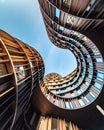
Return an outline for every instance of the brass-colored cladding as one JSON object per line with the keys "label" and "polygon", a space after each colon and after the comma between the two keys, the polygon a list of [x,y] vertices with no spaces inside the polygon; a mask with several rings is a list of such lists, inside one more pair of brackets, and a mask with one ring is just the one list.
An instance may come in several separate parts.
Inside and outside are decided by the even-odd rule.
{"label": "brass-colored cladding", "polygon": [[44,64],[42,58],[38,52],[33,48],[29,46],[21,41],[11,36],[5,32],[1,30],[0,31],[0,120],[1,120],[0,124],[0,128],[1,130],[5,129],[9,129],[12,130],[14,124],[18,119],[25,109],[28,103],[32,94],[33,89],[36,87],[36,83],[38,84],[42,80],[44,73]]}

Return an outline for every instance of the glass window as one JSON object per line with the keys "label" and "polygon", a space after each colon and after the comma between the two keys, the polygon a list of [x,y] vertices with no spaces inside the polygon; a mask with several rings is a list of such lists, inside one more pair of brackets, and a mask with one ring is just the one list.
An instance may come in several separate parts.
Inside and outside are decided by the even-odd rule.
{"label": "glass window", "polygon": [[32,69],[33,66],[31,60],[30,62],[30,66]]}
{"label": "glass window", "polygon": [[82,75],[82,78],[84,78],[84,75]]}
{"label": "glass window", "polygon": [[96,58],[96,61],[99,62],[103,62],[102,58]]}
{"label": "glass window", "polygon": [[87,70],[84,68],[83,71],[84,72]]}
{"label": "glass window", "polygon": [[90,11],[91,7],[90,4],[86,9],[86,11]]}
{"label": "glass window", "polygon": [[54,24],[53,20],[52,22],[51,20],[52,24]]}
{"label": "glass window", "polygon": [[85,95],[84,99],[89,103],[90,102],[86,97]]}
{"label": "glass window", "polygon": [[99,83],[95,82],[94,85],[94,87],[100,90],[102,87]]}
{"label": "glass window", "polygon": [[82,94],[83,90],[80,88],[81,89],[77,90],[78,94]]}
{"label": "glass window", "polygon": [[24,67],[22,66],[18,66],[20,67],[16,67],[16,71],[17,81],[24,79],[26,75],[25,74]]}
{"label": "glass window", "polygon": [[71,93],[71,96],[74,97],[76,95],[73,93]]}
{"label": "glass window", "polygon": [[52,124],[51,129],[53,130],[57,130],[57,119],[56,118],[52,118]]}
{"label": "glass window", "polygon": [[76,82],[76,86],[79,86],[79,82]]}
{"label": "glass window", "polygon": [[79,102],[81,106],[84,106],[85,105],[82,99],[78,99]]}
{"label": "glass window", "polygon": [[82,72],[85,72],[87,70],[84,68],[83,67]]}
{"label": "glass window", "polygon": [[69,102],[70,106],[70,108],[73,108],[73,106],[71,102]]}
{"label": "glass window", "polygon": [[87,87],[88,87],[90,83],[86,81],[85,84]]}
{"label": "glass window", "polygon": [[103,79],[98,77],[97,75],[96,79],[100,81],[103,81]]}
{"label": "glass window", "polygon": [[104,72],[100,71],[97,71],[97,75],[98,77],[103,79],[104,77]]}
{"label": "glass window", "polygon": [[81,43],[80,45],[81,49],[83,47]]}
{"label": "glass window", "polygon": [[70,40],[75,42],[76,43],[78,41],[74,40],[76,39],[70,38]]}
{"label": "glass window", "polygon": [[68,108],[69,110],[70,106],[69,104],[68,101],[65,101],[65,108]]}
{"label": "glass window", "polygon": [[86,54],[87,59],[88,58],[91,58],[89,54]]}
{"label": "glass window", "polygon": [[94,96],[91,92],[88,92],[92,95],[91,96],[95,98],[95,94]]}
{"label": "glass window", "polygon": [[60,92],[61,91],[57,89],[55,93],[55,94],[59,94]]}
{"label": "glass window", "polygon": [[90,61],[89,66],[91,69],[93,66],[93,65]]}
{"label": "glass window", "polygon": [[88,78],[91,79],[92,78],[92,74],[88,74]]}
{"label": "glass window", "polygon": [[86,94],[86,98],[91,102],[94,98],[89,92]]}
{"label": "glass window", "polygon": [[56,8],[56,17],[59,18],[60,14],[60,10]]}
{"label": "glass window", "polygon": [[77,94],[81,94],[82,93],[80,89],[76,91],[79,93]]}
{"label": "glass window", "polygon": [[86,11],[89,12],[92,6],[96,0],[91,0],[91,1],[88,6],[87,5]]}
{"label": "glass window", "polygon": [[64,27],[63,26],[59,26],[59,28],[62,32],[64,29]]}
{"label": "glass window", "polygon": [[99,55],[101,53],[99,52],[95,52],[94,55]]}

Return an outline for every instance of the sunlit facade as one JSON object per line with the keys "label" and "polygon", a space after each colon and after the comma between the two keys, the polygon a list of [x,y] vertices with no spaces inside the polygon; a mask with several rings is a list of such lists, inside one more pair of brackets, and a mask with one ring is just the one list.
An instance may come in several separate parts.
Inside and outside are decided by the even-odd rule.
{"label": "sunlit facade", "polygon": [[[37,51],[21,41],[17,39],[16,39],[5,32],[1,30],[0,31],[0,121],[0,130],[3,130],[16,129],[15,127],[19,120],[23,117],[23,113],[29,102],[33,91],[36,86],[40,83],[43,77],[44,73],[44,66],[43,61],[40,55]],[[17,129],[19,129],[19,126],[17,125],[18,126]],[[22,121],[21,124],[23,121],[22,119]]]}

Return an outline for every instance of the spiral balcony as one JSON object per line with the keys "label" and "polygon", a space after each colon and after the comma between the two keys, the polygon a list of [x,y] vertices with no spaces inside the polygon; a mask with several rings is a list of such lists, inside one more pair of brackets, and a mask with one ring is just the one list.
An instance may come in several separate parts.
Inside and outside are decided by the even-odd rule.
{"label": "spiral balcony", "polygon": [[99,95],[103,87],[104,82],[104,62],[102,56],[100,52],[94,43],[87,37],[77,32],[71,30],[70,37],[63,37],[63,35],[57,34],[55,37],[55,34],[51,39],[56,46],[68,49],[72,51],[76,58],[77,63],[77,67],[74,72],[72,72],[69,76],[65,77],[62,77],[53,73],[52,74],[48,74],[44,79],[44,81],[41,87],[42,88],[42,92],[46,95],[47,99],[51,101],[54,104],[62,108],[67,109],[75,109],[84,107],[88,105],[94,101]]}
{"label": "spiral balcony", "polygon": [[[65,119],[74,123],[78,125],[78,127],[87,130],[91,130],[93,129],[100,130],[100,128],[104,128],[103,123],[103,113],[100,111],[102,115],[101,116],[98,110],[103,110],[104,106],[103,104],[104,98],[103,99],[104,87],[104,55],[103,50],[104,44],[103,46],[104,37],[103,39],[104,29],[103,30],[104,22],[104,17],[103,15],[104,11],[103,9],[104,3],[102,0],[96,1],[92,0],[88,0],[84,2],[80,0],[79,1],[63,0],[49,1],[51,0],[38,0],[40,5],[40,9],[42,14],[44,23],[46,27],[47,34],[51,42],[56,46],[63,49],[67,49],[73,53],[76,58],[77,66],[73,72],[63,77],[61,75],[54,72],[48,74],[44,77],[43,81],[40,86],[33,94],[32,101],[33,106],[35,110],[45,116],[46,115]],[[35,102],[35,99],[38,99],[38,101]],[[98,10],[99,7],[99,12]]]}

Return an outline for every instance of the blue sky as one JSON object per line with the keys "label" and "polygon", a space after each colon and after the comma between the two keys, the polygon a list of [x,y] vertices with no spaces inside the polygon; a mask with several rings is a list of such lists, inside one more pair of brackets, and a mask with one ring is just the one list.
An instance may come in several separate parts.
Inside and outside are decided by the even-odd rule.
{"label": "blue sky", "polygon": [[1,29],[7,32],[13,36],[19,39],[37,49],[37,50],[41,55],[44,61],[45,65],[45,74],[47,74],[53,72],[60,74],[63,76],[67,75],[68,74],[73,71],[76,66],[76,60],[73,54],[68,50],[61,49],[55,46],[49,41],[45,28],[38,4],[38,0],[0,0],[0,29]]}

